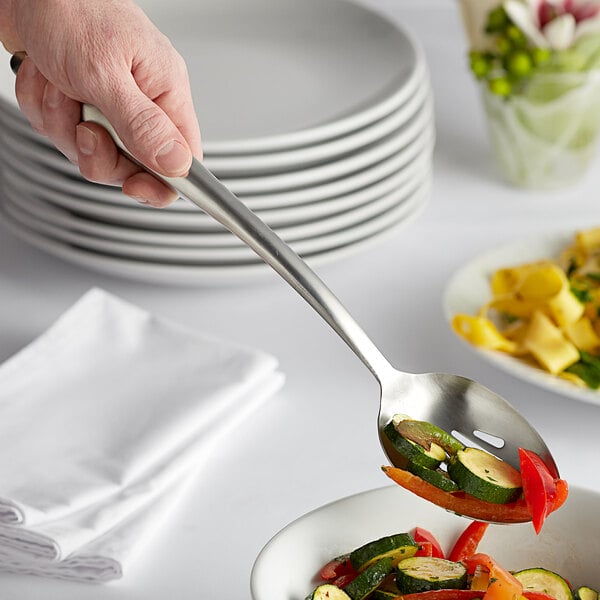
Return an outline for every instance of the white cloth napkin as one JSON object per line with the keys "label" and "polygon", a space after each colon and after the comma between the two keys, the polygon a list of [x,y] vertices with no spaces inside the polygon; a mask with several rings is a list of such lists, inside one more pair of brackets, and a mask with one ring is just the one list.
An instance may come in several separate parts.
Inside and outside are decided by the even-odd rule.
{"label": "white cloth napkin", "polygon": [[0,367],[0,569],[75,579],[100,581],[122,576],[124,562],[142,545],[140,531],[149,535],[158,524],[184,484],[219,441],[283,384],[275,358],[261,352],[189,332],[185,328],[161,320],[96,288],[88,293],[39,338]]}

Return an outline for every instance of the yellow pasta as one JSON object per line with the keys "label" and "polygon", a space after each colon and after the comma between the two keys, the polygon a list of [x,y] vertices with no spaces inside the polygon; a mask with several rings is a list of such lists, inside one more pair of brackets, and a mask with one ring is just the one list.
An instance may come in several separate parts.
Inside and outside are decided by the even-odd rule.
{"label": "yellow pasta", "polygon": [[564,337],[560,328],[553,324],[551,320],[540,311],[534,311],[527,332],[523,340],[523,345],[544,368],[553,374],[558,374],[579,360],[579,352],[576,346]]}
{"label": "yellow pasta", "polygon": [[515,265],[506,265],[494,272],[490,280],[491,297],[479,310],[476,315],[455,315],[451,325],[457,334],[476,346],[510,354],[580,386],[600,387],[600,227],[588,230],[577,232],[571,245],[564,249],[559,257],[549,257],[544,260]]}

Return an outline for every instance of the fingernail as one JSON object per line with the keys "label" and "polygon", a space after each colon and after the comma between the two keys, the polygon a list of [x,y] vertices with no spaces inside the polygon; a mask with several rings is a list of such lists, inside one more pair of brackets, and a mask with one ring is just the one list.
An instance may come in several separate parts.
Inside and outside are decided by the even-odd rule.
{"label": "fingernail", "polygon": [[46,88],[45,96],[44,100],[47,105],[52,108],[56,108],[62,103],[66,96],[55,86],[49,83]]}
{"label": "fingernail", "polygon": [[129,195],[129,196],[140,204],[146,205],[149,204],[149,200],[145,198],[131,195]]}
{"label": "fingernail", "polygon": [[76,139],[78,148],[81,153],[88,156],[94,154],[97,144],[97,137],[95,133],[83,124],[79,124],[76,129]]}
{"label": "fingernail", "polygon": [[156,158],[157,163],[164,172],[168,175],[176,175],[181,173],[188,167],[190,159],[190,154],[189,150],[177,141],[172,141],[168,143],[157,153]]}

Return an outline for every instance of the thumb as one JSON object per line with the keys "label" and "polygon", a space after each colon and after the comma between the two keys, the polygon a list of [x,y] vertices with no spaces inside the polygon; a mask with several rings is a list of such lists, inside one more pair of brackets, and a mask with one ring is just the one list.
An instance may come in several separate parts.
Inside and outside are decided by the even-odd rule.
{"label": "thumb", "polygon": [[114,128],[131,154],[144,165],[163,175],[173,177],[186,175],[192,162],[192,152],[189,145],[183,135],[165,112],[149,98],[134,84],[133,89],[120,89],[118,95],[114,95],[105,106],[98,105]]}

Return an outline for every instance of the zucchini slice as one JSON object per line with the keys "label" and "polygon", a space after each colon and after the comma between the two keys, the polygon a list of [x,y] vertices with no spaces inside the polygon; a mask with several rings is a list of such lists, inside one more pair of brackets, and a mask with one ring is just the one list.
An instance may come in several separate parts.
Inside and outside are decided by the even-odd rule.
{"label": "zucchini slice", "polygon": [[505,504],[516,500],[522,493],[520,473],[508,463],[499,459],[488,452],[475,448],[468,448],[460,451],[448,462],[448,474],[458,485],[464,491],[484,501],[499,504]]}
{"label": "zucchini slice", "polygon": [[375,589],[369,597],[369,600],[392,600],[398,598],[398,591],[390,591],[379,589]]}
{"label": "zucchini slice", "polygon": [[440,466],[441,462],[446,460],[446,453],[439,445],[433,444],[427,449],[420,445],[401,436],[397,431],[395,421],[390,421],[383,430],[385,434],[398,452],[410,461],[428,468],[434,469]]}
{"label": "zucchini slice", "polygon": [[366,544],[356,549],[350,553],[350,562],[356,571],[362,571],[367,568],[372,564],[384,558],[392,558],[392,566],[395,566],[399,561],[414,555],[418,550],[419,546],[408,533],[401,533],[384,537]]}
{"label": "zucchini slice", "polygon": [[396,423],[396,429],[401,436],[426,448],[430,447],[434,443],[443,448],[446,453],[451,456],[455,455],[459,450],[463,450],[465,447],[461,442],[449,433],[445,431],[433,424],[426,421],[420,421],[408,419],[402,419]]}
{"label": "zucchini slice", "polygon": [[344,592],[349,596],[351,600],[361,600],[373,592],[386,578],[393,570],[394,561],[390,556],[373,563],[360,573],[357,577],[344,587]]}
{"label": "zucchini slice", "polygon": [[447,492],[455,492],[460,490],[459,486],[450,478],[446,472],[440,469],[430,469],[409,461],[407,465],[406,470],[416,475],[425,481]]}
{"label": "zucchini slice", "polygon": [[585,586],[581,586],[575,590],[574,595],[575,600],[598,600],[598,591],[589,587]]}
{"label": "zucchini slice", "polygon": [[522,570],[512,573],[523,585],[524,591],[533,591],[545,593],[551,596],[557,600],[573,600],[573,594],[570,586],[564,578],[557,574],[544,568],[539,567]]}
{"label": "zucchini slice", "polygon": [[324,584],[317,587],[310,596],[307,597],[306,600],[350,600],[348,594],[338,587],[334,585],[330,584]]}
{"label": "zucchini slice", "polygon": [[408,594],[441,589],[462,589],[466,587],[467,579],[467,571],[465,566],[461,563],[451,561],[441,558],[417,556],[402,560],[396,567],[396,584],[401,594]]}

